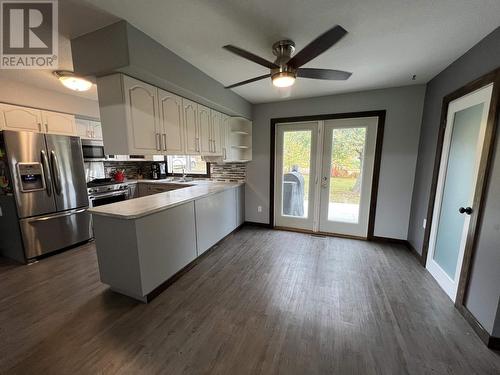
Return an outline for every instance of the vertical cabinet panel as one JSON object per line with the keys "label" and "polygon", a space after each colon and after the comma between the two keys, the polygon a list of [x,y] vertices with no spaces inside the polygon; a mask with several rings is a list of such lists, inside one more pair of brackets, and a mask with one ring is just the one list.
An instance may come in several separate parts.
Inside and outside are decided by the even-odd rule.
{"label": "vertical cabinet panel", "polygon": [[219,111],[211,110],[211,120],[212,118],[211,125],[212,127],[211,132],[212,146],[211,153],[214,155],[222,155],[222,115]]}
{"label": "vertical cabinet panel", "polygon": [[212,153],[212,141],[211,134],[212,136],[211,125],[211,116],[209,108],[198,104],[198,117],[200,152],[204,155]]}
{"label": "vertical cabinet panel", "polygon": [[76,118],[75,121],[76,131],[76,135],[83,139],[87,139],[91,138],[91,134],[90,121],[85,119]]}
{"label": "vertical cabinet panel", "polygon": [[54,112],[42,111],[42,119],[44,130],[47,133],[63,135],[67,135],[71,136],[76,135],[76,130],[75,119],[73,115],[66,114]]}
{"label": "vertical cabinet panel", "polygon": [[236,189],[230,189],[195,201],[195,206],[197,241],[197,252],[198,256],[205,252],[237,227],[237,211],[235,206],[236,196]]}
{"label": "vertical cabinet panel", "polygon": [[173,154],[181,154],[184,152],[183,119],[183,109],[182,98],[174,94],[159,89],[158,92],[160,115],[161,124],[163,129],[162,140],[162,151]]}
{"label": "vertical cabinet panel", "polygon": [[185,141],[185,150],[186,154],[199,154],[200,151],[199,146],[198,118],[197,109],[197,103],[191,101],[183,98],[182,100],[183,110],[184,129]]}
{"label": "vertical cabinet panel", "polygon": [[159,121],[158,110],[157,89],[153,86],[144,83],[134,79],[124,76],[123,79],[124,83],[125,101],[128,111],[128,117],[129,137],[131,137],[132,148],[130,153],[140,154],[161,151],[161,131]]}
{"label": "vertical cabinet panel", "polygon": [[103,139],[102,130],[102,126],[100,122],[94,121],[90,121],[90,129],[92,138],[97,140],[101,140]]}
{"label": "vertical cabinet panel", "polygon": [[39,110],[3,104],[0,104],[0,116],[1,114],[0,126],[6,130],[14,130],[27,131],[42,132],[42,126],[41,111]]}

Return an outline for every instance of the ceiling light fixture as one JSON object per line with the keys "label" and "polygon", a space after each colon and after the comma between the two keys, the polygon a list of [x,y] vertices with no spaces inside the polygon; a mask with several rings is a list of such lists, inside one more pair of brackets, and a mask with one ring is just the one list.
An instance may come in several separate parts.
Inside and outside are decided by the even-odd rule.
{"label": "ceiling light fixture", "polygon": [[273,85],[280,88],[288,87],[292,86],[295,82],[296,76],[293,72],[280,72],[273,75],[272,78]]}
{"label": "ceiling light fixture", "polygon": [[89,90],[92,86],[92,82],[84,78],[76,76],[73,72],[67,71],[53,71],[54,74],[64,86],[72,90],[82,92],[80,91],[85,91]]}

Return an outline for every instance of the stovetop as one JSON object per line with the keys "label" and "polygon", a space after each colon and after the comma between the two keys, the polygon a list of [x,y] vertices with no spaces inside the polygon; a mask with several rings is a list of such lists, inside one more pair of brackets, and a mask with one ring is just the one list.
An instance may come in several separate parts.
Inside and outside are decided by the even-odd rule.
{"label": "stovetop", "polygon": [[87,187],[94,187],[108,185],[117,183],[113,181],[112,178],[96,178],[91,181],[87,182]]}

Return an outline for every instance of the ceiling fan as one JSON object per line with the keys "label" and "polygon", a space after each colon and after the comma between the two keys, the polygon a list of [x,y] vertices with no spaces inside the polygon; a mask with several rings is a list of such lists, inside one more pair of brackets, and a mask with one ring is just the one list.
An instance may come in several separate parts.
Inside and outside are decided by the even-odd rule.
{"label": "ceiling fan", "polygon": [[296,77],[315,79],[330,80],[346,80],[353,74],[345,71],[327,69],[305,68],[301,67],[330,48],[346,35],[347,31],[342,27],[337,25],[324,33],[311,42],[299,52],[292,57],[295,50],[295,43],[290,40],[280,40],[272,45],[273,53],[277,58],[273,63],[252,53],[232,45],[226,45],[223,48],[239,56],[270,69],[270,73],[233,84],[226,87],[228,89],[243,85],[271,77],[273,84],[277,87],[288,87],[294,84]]}

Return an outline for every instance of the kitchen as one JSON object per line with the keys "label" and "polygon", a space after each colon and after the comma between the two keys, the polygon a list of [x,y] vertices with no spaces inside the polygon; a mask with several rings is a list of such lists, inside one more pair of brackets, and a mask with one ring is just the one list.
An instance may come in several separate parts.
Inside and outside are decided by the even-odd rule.
{"label": "kitchen", "polygon": [[[301,2],[167,1],[100,0],[28,1],[1,1],[0,30],[5,33],[0,46],[0,348],[0,374],[94,374],[98,373],[245,374],[497,373],[500,367],[496,351],[500,329],[498,234],[498,143],[493,136],[500,108],[499,4],[450,0],[424,5],[417,3],[326,1]],[[2,67],[5,44],[21,56],[23,48],[51,49],[50,60],[58,65],[37,69]],[[449,184],[457,194],[446,194],[446,171],[458,164],[460,183]],[[439,222],[449,224],[446,238]],[[11,38],[22,29],[23,37]]]}

